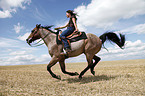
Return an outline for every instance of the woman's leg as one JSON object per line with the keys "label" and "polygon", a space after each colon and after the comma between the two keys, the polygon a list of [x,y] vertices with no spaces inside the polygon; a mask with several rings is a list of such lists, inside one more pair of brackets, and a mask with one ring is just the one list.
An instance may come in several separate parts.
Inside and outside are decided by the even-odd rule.
{"label": "woman's leg", "polygon": [[66,30],[61,33],[60,37],[62,41],[64,44],[64,48],[67,49],[65,48],[70,48],[69,44],[66,38],[67,36],[73,33],[74,29],[75,28],[68,27]]}

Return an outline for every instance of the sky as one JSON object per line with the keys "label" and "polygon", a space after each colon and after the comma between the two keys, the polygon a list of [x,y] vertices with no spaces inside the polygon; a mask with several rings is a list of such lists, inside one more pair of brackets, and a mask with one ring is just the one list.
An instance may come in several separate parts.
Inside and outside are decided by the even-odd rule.
{"label": "sky", "polygon": [[[48,53],[48,48],[44,45],[37,47],[31,47],[27,44],[25,40],[29,35],[31,31],[37,24],[46,25],[53,25],[55,26],[51,29],[65,25],[68,20],[66,16],[66,10],[73,10],[78,14],[77,21],[79,31],[84,31],[87,33],[92,33],[98,36],[102,35],[105,31],[113,31],[119,33],[125,34],[126,38],[125,49],[123,50],[116,45],[106,41],[105,45],[109,51],[103,49],[96,55],[101,57],[102,61],[122,60],[139,59],[145,59],[145,0],[40,0],[0,0],[0,66],[13,65],[39,64],[48,64],[51,59],[50,55]],[[72,58],[66,60],[67,63],[74,62],[86,62],[85,55],[83,54],[79,56]]]}

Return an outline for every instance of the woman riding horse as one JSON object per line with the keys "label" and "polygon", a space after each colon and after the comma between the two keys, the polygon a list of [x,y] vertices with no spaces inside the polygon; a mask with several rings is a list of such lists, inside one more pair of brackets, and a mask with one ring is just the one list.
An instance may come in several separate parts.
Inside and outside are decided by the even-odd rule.
{"label": "woman riding horse", "polygon": [[67,18],[70,18],[69,23],[68,21],[67,25],[61,27],[55,28],[55,30],[62,29],[62,28],[66,28],[67,26],[67,29],[61,33],[60,37],[62,41],[64,44],[64,50],[65,48],[66,52],[70,52],[71,50],[71,49],[67,40],[66,37],[73,33],[73,32],[78,31],[77,25],[76,22],[77,18],[76,17],[76,13],[73,12],[75,11],[69,10],[65,12],[67,13],[66,14]]}
{"label": "woman riding horse", "polygon": [[47,66],[47,70],[53,78],[60,79],[61,79],[61,77],[52,72],[51,68],[58,62],[59,62],[61,69],[64,74],[69,74],[67,75],[74,76],[79,75],[80,80],[84,74],[90,69],[91,72],[94,76],[95,74],[94,68],[101,59],[101,58],[95,55],[101,50],[102,44],[104,44],[104,42],[108,40],[113,42],[117,44],[122,50],[125,44],[125,35],[121,34],[119,35],[121,36],[116,35],[116,33],[112,32],[107,32],[103,34],[99,37],[96,36],[96,35],[89,33],[86,34],[87,38],[88,39],[83,39],[79,41],[72,43],[71,44],[71,52],[68,52],[68,57],[75,57],[79,55],[84,53],[86,55],[86,59],[88,63],[88,64],[83,71],[79,74],[76,72],[68,72],[65,67],[65,56],[61,54],[63,47],[60,43],[60,45],[57,44],[56,39],[58,35],[51,31],[53,30],[49,29],[51,27],[44,27],[40,25],[36,25],[36,26],[32,31],[28,38],[26,40],[29,45],[31,45],[32,42],[41,38],[44,42],[46,45],[48,49],[48,51],[51,57],[52,57],[51,60]]}

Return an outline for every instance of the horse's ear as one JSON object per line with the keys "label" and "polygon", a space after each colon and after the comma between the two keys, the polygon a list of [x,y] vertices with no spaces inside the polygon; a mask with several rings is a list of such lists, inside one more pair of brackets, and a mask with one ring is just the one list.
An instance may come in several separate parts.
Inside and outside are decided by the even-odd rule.
{"label": "horse's ear", "polygon": [[36,24],[36,28],[40,28],[41,24]]}

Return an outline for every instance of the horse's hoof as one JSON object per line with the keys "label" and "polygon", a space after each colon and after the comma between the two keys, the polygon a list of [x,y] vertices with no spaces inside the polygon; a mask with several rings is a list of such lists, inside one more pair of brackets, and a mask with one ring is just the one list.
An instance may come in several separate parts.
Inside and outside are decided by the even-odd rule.
{"label": "horse's hoof", "polygon": [[79,76],[80,81],[82,78],[82,76]]}
{"label": "horse's hoof", "polygon": [[61,76],[59,75],[55,77],[57,78],[55,79],[61,80]]}
{"label": "horse's hoof", "polygon": [[95,77],[95,71],[91,71],[91,72]]}
{"label": "horse's hoof", "polygon": [[57,75],[55,75],[51,77],[58,79],[59,80],[61,80],[61,76]]}

